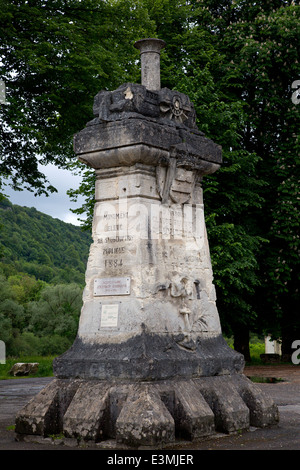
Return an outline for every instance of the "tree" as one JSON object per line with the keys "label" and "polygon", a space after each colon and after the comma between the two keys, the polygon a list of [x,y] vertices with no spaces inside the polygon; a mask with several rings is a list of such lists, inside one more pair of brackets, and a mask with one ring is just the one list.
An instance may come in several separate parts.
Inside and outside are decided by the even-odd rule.
{"label": "tree", "polygon": [[82,290],[78,285],[74,284],[63,285],[47,286],[41,293],[40,300],[32,302],[28,305],[28,311],[30,316],[29,321],[28,331],[32,332],[37,336],[42,337],[55,335],[66,338],[70,340],[74,339],[77,332],[79,318],[82,302]]}
{"label": "tree", "polygon": [[4,276],[0,273],[0,339],[6,343],[8,343],[12,337],[15,329],[19,330],[23,327],[25,318],[24,309],[16,300],[15,294],[12,291],[8,282]]}
{"label": "tree", "polygon": [[[84,274],[86,267],[86,262],[91,241],[89,233],[83,233],[80,228],[53,218],[34,209],[13,205],[4,199],[0,204],[0,214],[2,221],[2,228],[0,232],[0,246],[2,253],[2,261],[3,265],[14,267],[19,274],[10,280],[13,289],[23,292],[25,298],[32,301],[30,290],[32,283],[32,288],[38,287],[35,278],[43,285],[42,281],[55,283],[68,282],[75,282],[79,284],[84,284]],[[7,277],[16,273],[5,270]]]}
{"label": "tree", "polygon": [[[15,189],[25,187],[37,194],[53,192],[55,188],[48,184],[39,166],[54,162],[58,166],[66,166],[69,160],[74,158],[72,147],[72,136],[91,118],[91,104],[94,96],[100,89],[113,88],[128,77],[136,67],[135,59],[138,52],[127,46],[143,34],[145,24],[151,27],[144,10],[125,0],[116,2],[105,2],[101,0],[70,0],[66,1],[50,0],[30,0],[26,2],[19,0],[0,0],[0,74],[6,85],[8,105],[0,107],[0,176],[10,179]],[[130,13],[134,9],[134,18]]]}
{"label": "tree", "polygon": [[[299,7],[293,2],[276,0],[254,2],[250,0],[230,1],[204,0],[200,2],[191,0],[184,34],[176,38],[177,44],[182,40],[180,49],[184,56],[184,74],[191,79],[186,91],[197,89],[194,99],[200,120],[200,128],[223,146],[224,165],[222,170],[206,180],[206,208],[209,212],[208,226],[216,284],[220,286],[220,280],[228,287],[228,291],[221,290],[218,303],[223,323],[233,331],[242,351],[246,349],[250,330],[262,333],[272,332],[276,338],[281,336],[290,349],[292,338],[299,337],[299,294],[297,286],[299,282],[299,237],[297,222],[299,207],[296,190],[299,179],[299,141],[297,135],[299,124],[298,102],[292,102],[291,84],[298,76],[299,38]],[[228,123],[221,117],[225,107],[232,110],[233,106],[240,107],[239,119],[234,120],[228,113]],[[197,80],[198,69],[203,72],[206,66],[211,74],[206,83]],[[217,222],[218,232],[210,222],[210,216],[218,213],[218,221],[224,220],[223,231]],[[206,86],[211,78],[219,98],[215,100]],[[227,309],[223,301],[231,303],[240,299],[235,308]],[[225,232],[226,223],[231,224],[232,234]],[[236,138],[232,132],[234,124],[240,137]],[[240,233],[241,243],[236,236]],[[234,269],[240,264],[241,270]]]}
{"label": "tree", "polygon": [[36,280],[34,276],[31,276],[25,273],[21,273],[9,276],[7,280],[10,287],[11,291],[15,298],[17,302],[23,305],[31,301],[38,300],[42,289],[46,286],[46,283],[40,280]]}
{"label": "tree", "polygon": [[77,172],[81,173],[82,180],[78,188],[74,189],[69,189],[67,193],[72,201],[77,202],[77,198],[80,196],[84,197],[85,201],[80,207],[75,209],[71,209],[71,211],[79,216],[84,216],[83,220],[79,218],[78,219],[81,223],[82,229],[86,231],[90,231],[92,226],[93,216],[94,212],[95,196],[95,172],[91,168],[83,169],[81,164],[78,164],[77,162],[72,164],[72,168]]}
{"label": "tree", "polygon": [[258,255],[260,287],[256,289],[257,297],[252,299],[252,304],[258,314],[256,327],[283,340],[283,352],[290,353],[292,341],[300,336],[299,310],[299,233],[297,220],[299,216],[299,201],[296,190],[299,180],[299,111],[296,103],[292,102],[292,83],[299,75],[298,63],[299,53],[299,7],[293,2],[275,0],[254,2],[246,0],[233,3],[225,1],[220,3],[217,10],[215,1],[205,1],[212,15],[212,19],[207,26],[217,32],[219,50],[225,57],[220,83],[224,92],[229,97],[244,101],[245,123],[241,144],[243,148],[250,152],[254,152],[261,158],[256,170],[257,178],[265,182],[259,193],[263,201],[260,211],[254,211],[252,217],[257,233],[269,241],[262,245]]}
{"label": "tree", "polygon": [[216,83],[212,74],[213,67],[208,62],[203,70],[194,59],[192,66],[193,73],[189,76],[185,73],[177,83],[179,90],[187,93],[195,104],[198,118],[198,127],[217,143],[222,145],[223,161],[221,169],[214,175],[203,179],[203,184],[207,226],[214,273],[214,280],[217,291],[217,302],[224,333],[235,336],[235,348],[244,354],[247,360],[250,360],[249,341],[249,329],[254,330],[257,314],[253,304],[253,297],[260,282],[257,256],[265,240],[257,232],[251,213],[261,207],[263,201],[259,193],[265,183],[257,178],[257,166],[260,160],[257,155],[242,148],[241,137],[245,118],[241,101],[228,100]]}

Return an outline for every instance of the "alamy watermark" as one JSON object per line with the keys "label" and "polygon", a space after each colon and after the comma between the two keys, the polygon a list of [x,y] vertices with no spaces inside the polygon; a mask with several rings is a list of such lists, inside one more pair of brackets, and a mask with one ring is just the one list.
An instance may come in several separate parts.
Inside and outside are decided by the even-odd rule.
{"label": "alamy watermark", "polygon": [[6,364],[6,346],[4,342],[5,341],[0,340],[0,364]]}
{"label": "alamy watermark", "polygon": [[126,198],[120,199],[113,203],[105,202],[99,203],[95,210],[95,233],[99,243],[106,243],[118,241],[151,240],[178,240],[182,239],[189,240],[193,239],[197,244],[198,249],[202,248],[205,238],[205,224],[203,204],[193,204],[175,205],[170,207],[154,203],[149,203],[131,202]]}
{"label": "alamy watermark", "polygon": [[296,80],[292,83],[291,87],[294,91],[294,89],[297,90],[293,92],[292,95],[291,99],[293,103],[294,104],[296,105],[300,103],[300,80]]}
{"label": "alamy watermark", "polygon": [[6,89],[5,82],[2,80],[0,80],[0,104],[7,104],[6,99]]}
{"label": "alamy watermark", "polygon": [[292,349],[296,349],[293,353],[291,357],[291,359],[292,363],[296,365],[300,364],[300,340],[294,340],[292,344]]}

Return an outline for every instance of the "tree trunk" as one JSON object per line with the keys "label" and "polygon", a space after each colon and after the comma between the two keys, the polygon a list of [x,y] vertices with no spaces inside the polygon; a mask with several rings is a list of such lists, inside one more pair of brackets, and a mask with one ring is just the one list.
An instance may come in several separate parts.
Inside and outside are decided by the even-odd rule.
{"label": "tree trunk", "polygon": [[247,362],[251,362],[250,350],[249,345],[249,329],[245,326],[241,325],[237,325],[234,330],[234,349],[244,355],[245,361]]}

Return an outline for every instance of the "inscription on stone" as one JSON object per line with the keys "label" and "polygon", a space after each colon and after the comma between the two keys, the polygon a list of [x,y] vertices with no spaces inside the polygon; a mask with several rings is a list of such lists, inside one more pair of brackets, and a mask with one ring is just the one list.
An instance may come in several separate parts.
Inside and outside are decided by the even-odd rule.
{"label": "inscription on stone", "polygon": [[113,278],[98,278],[94,280],[94,296],[120,295],[130,295],[130,281],[131,281],[130,277],[115,277]]}
{"label": "inscription on stone", "polygon": [[106,305],[102,305],[101,316],[100,328],[107,327],[117,327],[118,325],[119,305],[117,304],[104,304]]}

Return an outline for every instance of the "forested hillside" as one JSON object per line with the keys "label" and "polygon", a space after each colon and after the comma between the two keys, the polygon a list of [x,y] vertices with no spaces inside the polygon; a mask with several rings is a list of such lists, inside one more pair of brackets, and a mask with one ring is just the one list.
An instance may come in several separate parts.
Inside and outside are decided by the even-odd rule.
{"label": "forested hillside", "polygon": [[84,285],[84,276],[91,238],[89,233],[83,232],[80,228],[53,218],[34,209],[11,204],[7,199],[3,198],[0,201],[0,340],[5,342],[7,356],[17,356],[23,354],[34,354],[43,355],[63,353],[72,343],[76,334],[82,303],[82,293]]}
{"label": "forested hillside", "polygon": [[62,222],[38,211],[34,208],[29,208],[11,204],[7,199],[1,199],[0,204],[0,258],[3,271],[7,276],[19,272],[28,273],[37,279],[53,284],[74,282],[84,286],[84,276],[91,238],[90,234],[73,225]]}

